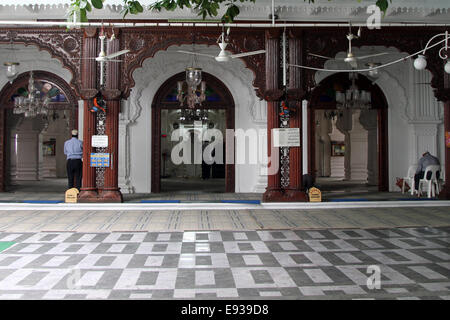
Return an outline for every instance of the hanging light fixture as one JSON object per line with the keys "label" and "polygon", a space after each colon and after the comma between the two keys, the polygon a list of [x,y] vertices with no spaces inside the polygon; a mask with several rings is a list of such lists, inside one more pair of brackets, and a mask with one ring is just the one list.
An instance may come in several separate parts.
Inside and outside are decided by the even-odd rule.
{"label": "hanging light fixture", "polygon": [[367,91],[363,90],[359,90],[356,84],[357,73],[350,73],[350,79],[352,80],[352,84],[348,90],[344,92],[336,91],[336,101],[338,110],[349,109],[367,109],[371,108],[371,93]]}
{"label": "hanging light fixture", "polygon": [[378,78],[379,74],[379,70],[376,68],[378,67],[382,64],[380,63],[379,63],[370,62],[365,65],[371,69],[368,71],[368,75],[373,78]]}
{"label": "hanging light fixture", "polygon": [[16,67],[20,65],[20,64],[17,60],[15,53],[15,50],[18,50],[14,48],[13,40],[11,38],[10,46],[11,47],[6,49],[11,51],[9,55],[8,59],[5,63],[4,61],[4,66],[6,66],[6,76],[10,83],[12,83],[16,77],[18,73],[18,68]]}
{"label": "hanging light fixture", "polygon": [[[443,47],[439,51],[439,57],[444,60],[448,60],[444,66],[444,71],[450,74],[450,67],[449,52],[450,48],[449,44],[450,36],[448,30],[444,33],[438,34],[429,39],[428,43],[426,45],[424,50],[418,56],[414,61],[414,66],[416,70],[423,70],[427,67],[426,52],[429,48],[431,42],[435,39],[439,37],[444,37],[444,39],[436,44],[444,42]],[[437,44],[433,45],[434,46]]]}
{"label": "hanging light fixture", "polygon": [[180,112],[179,120],[184,123],[191,123],[194,121],[207,121],[208,119],[208,110],[206,109],[192,109],[188,108],[190,109],[181,109]]}
{"label": "hanging light fixture", "polygon": [[[185,81],[177,81],[177,100],[180,101],[180,106],[183,106],[185,101],[189,109],[194,109],[197,104],[201,106],[201,104],[206,98],[205,92],[206,90],[206,85],[205,81],[202,81],[202,68],[195,67],[196,63],[196,56],[194,53],[191,66],[185,69]],[[193,51],[195,54],[195,43],[193,39]],[[200,90],[197,89],[200,84]]]}
{"label": "hanging light fixture", "polygon": [[444,67],[446,73],[450,74],[450,60],[448,60]]}
{"label": "hanging light fixture", "polygon": [[423,55],[418,55],[418,56],[414,61],[414,67],[418,70],[423,70],[425,69],[427,65],[427,61],[425,56]]}
{"label": "hanging light fixture", "polygon": [[14,98],[14,105],[13,114],[24,114],[25,117],[28,118],[36,117],[38,115],[42,115],[46,116],[48,113],[48,106],[51,99],[48,95],[41,97],[41,92],[36,88],[33,76],[33,72],[30,70],[30,79],[29,77],[27,96],[19,96]]}

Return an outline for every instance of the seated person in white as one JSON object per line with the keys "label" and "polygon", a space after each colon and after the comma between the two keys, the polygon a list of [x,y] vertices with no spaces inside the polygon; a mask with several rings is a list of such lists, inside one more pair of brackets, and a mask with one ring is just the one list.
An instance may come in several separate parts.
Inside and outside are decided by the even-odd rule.
{"label": "seated person in white", "polygon": [[[419,160],[417,169],[414,177],[416,194],[418,191],[419,183],[420,179],[424,178],[424,174],[427,167],[427,166],[432,165],[440,165],[440,162],[438,158],[432,155],[427,151],[426,151]],[[440,172],[436,172],[437,179],[439,179]],[[428,179],[431,177],[427,177]]]}

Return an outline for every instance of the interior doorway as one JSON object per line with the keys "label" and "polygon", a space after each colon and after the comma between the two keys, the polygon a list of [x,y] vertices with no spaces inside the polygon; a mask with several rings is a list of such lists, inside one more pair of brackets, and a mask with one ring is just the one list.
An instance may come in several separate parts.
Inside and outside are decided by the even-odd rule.
{"label": "interior doorway", "polygon": [[[387,101],[381,89],[365,76],[345,73],[339,73],[326,78],[312,92],[309,108],[309,172],[314,175],[317,185],[324,191],[342,192],[375,191],[388,191]],[[336,102],[336,93],[348,90],[352,84],[352,77],[355,77],[356,88],[370,93],[370,105],[346,108]]]}
{"label": "interior doorway", "polygon": [[[151,193],[168,192],[201,193],[206,192],[235,192],[235,169],[234,164],[225,164],[225,152],[227,143],[226,134],[226,129],[234,129],[234,101],[229,91],[221,81],[208,73],[203,73],[202,78],[206,83],[206,100],[192,109],[181,105],[177,98],[177,82],[184,80],[186,74],[182,72],[168,79],[160,88],[155,96],[152,106],[152,148]],[[214,144],[218,141],[215,135],[209,137],[207,133],[215,132],[222,137],[221,152],[217,151],[219,147]],[[212,154],[216,161],[211,164],[207,163],[201,155]]]}
{"label": "interior doorway", "polygon": [[[208,137],[207,131],[212,129],[219,130],[221,137],[225,137],[226,119],[226,109],[161,109],[161,145],[162,155],[161,178],[161,192],[176,192],[192,190],[194,192],[207,192],[222,193],[226,191],[225,178],[225,163],[216,163],[208,164],[203,157],[203,153],[208,151],[207,146],[214,142],[215,137]],[[219,147],[223,150],[221,154],[222,162],[225,157],[225,149],[223,143]],[[185,157],[185,152],[189,153],[182,163],[178,163],[177,158],[181,158]],[[215,150],[213,150],[212,155],[216,155]]]}
{"label": "interior doorway", "polygon": [[5,85],[0,94],[1,99],[0,122],[0,134],[3,142],[0,147],[0,153],[4,155],[1,159],[0,174],[0,190],[26,193],[59,192],[64,193],[67,187],[66,157],[63,151],[64,143],[71,135],[70,130],[78,128],[78,105],[75,94],[68,84],[57,75],[44,71],[33,71],[34,85],[41,99],[48,98],[47,114],[41,113],[36,115],[14,112],[15,98],[19,97],[28,98],[30,72],[19,75],[12,83]]}

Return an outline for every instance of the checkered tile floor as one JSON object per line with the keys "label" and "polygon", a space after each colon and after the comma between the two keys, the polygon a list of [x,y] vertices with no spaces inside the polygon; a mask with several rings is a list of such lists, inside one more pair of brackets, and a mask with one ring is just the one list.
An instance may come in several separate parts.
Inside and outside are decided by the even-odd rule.
{"label": "checkered tile floor", "polygon": [[[427,228],[366,229],[226,231],[77,233],[71,232],[23,233],[0,233],[0,299],[364,299],[450,299],[450,228]],[[380,271],[380,287],[367,279],[376,279],[378,267]]]}

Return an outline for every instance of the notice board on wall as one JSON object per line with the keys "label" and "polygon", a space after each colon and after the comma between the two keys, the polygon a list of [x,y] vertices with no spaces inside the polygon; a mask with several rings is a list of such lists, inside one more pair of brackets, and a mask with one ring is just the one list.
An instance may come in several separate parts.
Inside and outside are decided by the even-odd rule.
{"label": "notice board on wall", "polygon": [[299,147],[300,145],[300,129],[298,128],[277,128],[272,130],[272,135],[273,143],[274,147]]}

